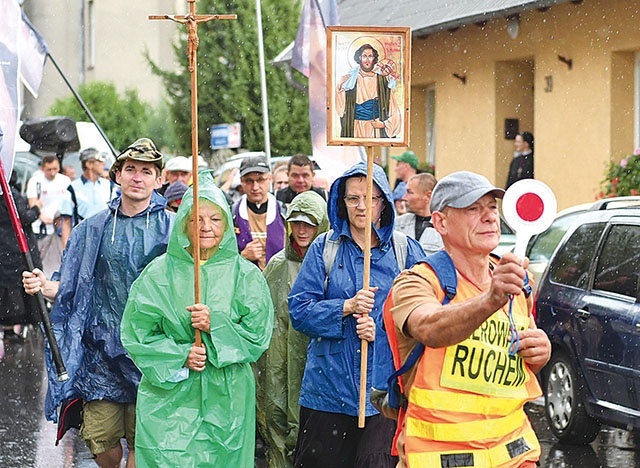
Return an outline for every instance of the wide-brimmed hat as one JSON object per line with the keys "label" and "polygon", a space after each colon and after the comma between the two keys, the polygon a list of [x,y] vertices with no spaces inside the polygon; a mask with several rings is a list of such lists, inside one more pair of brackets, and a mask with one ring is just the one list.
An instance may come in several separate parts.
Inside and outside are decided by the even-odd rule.
{"label": "wide-brimmed hat", "polygon": [[498,188],[491,184],[487,178],[481,175],[467,171],[459,171],[448,175],[442,178],[435,186],[432,192],[430,207],[430,212],[441,211],[448,206],[454,208],[464,208],[468,207],[487,194],[491,194],[497,198],[502,198],[505,193],[503,189]]}
{"label": "wide-brimmed hat", "polygon": [[129,159],[146,162],[153,162],[158,168],[160,172],[163,167],[163,155],[157,150],[153,141],[148,138],[140,138],[133,143],[118,156],[109,171],[109,176],[112,181],[117,183],[116,180],[116,172],[119,171],[124,161]]}

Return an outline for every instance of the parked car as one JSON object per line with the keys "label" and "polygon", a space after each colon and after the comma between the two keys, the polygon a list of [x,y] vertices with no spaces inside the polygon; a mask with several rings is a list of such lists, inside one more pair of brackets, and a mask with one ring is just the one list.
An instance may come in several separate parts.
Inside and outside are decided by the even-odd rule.
{"label": "parked car", "polygon": [[529,260],[528,270],[532,276],[533,288],[536,289],[541,277],[544,272],[553,253],[566,232],[574,223],[580,214],[588,210],[594,204],[590,203],[586,203],[568,208],[559,212],[548,229],[541,233],[533,236],[528,243],[525,255]]}
{"label": "parked car", "polygon": [[600,200],[593,202],[576,205],[565,209],[558,212],[553,222],[549,228],[543,232],[532,237],[528,243],[525,255],[529,260],[528,270],[532,275],[534,293],[553,253],[567,231],[580,216],[584,212],[590,210],[600,210],[604,206],[611,208],[615,206],[620,207],[636,203],[640,201],[640,197],[617,197]]}
{"label": "parked car", "polygon": [[548,334],[552,344],[551,360],[539,375],[545,398],[545,411],[553,432],[562,443],[587,444],[596,438],[602,424],[628,429],[640,429],[640,310],[639,297],[640,255],[640,200],[627,198],[623,200],[600,200],[594,207],[580,214],[558,245],[540,282],[536,300],[537,325]]}

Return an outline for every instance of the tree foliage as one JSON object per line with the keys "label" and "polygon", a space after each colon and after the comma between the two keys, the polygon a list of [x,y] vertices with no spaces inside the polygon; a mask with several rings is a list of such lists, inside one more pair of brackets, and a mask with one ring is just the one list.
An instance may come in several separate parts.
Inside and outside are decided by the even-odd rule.
{"label": "tree foliage", "polygon": [[[78,93],[81,97],[117,151],[125,148],[142,135],[146,135],[150,113],[150,106],[138,98],[137,90],[126,89],[122,98],[118,93],[114,83],[96,81],[79,86]],[[77,121],[89,121],[88,117],[73,95],[63,99],[57,99],[49,109],[49,115],[67,116]]]}
{"label": "tree foliage", "polygon": [[[200,0],[198,4],[198,14],[238,14],[238,20],[219,20],[200,24],[198,28],[199,43],[198,52],[198,104],[199,118],[198,127],[200,152],[207,152],[210,145],[209,128],[215,124],[240,122],[242,130],[242,147],[253,151],[264,150],[264,141],[258,42],[255,0],[230,0],[224,4],[210,0]],[[292,0],[266,0],[261,3],[264,35],[265,61],[272,155],[286,155],[301,152],[310,153],[310,134],[307,113],[307,98],[305,94],[293,88],[287,81],[283,70],[269,63],[295,38],[300,12],[300,3]],[[190,75],[188,68],[186,27],[181,26],[182,32],[174,50],[182,72],[164,71],[151,62],[153,71],[163,78],[168,97],[172,120],[176,123],[176,136],[179,148],[185,152],[190,152],[191,132]]]}

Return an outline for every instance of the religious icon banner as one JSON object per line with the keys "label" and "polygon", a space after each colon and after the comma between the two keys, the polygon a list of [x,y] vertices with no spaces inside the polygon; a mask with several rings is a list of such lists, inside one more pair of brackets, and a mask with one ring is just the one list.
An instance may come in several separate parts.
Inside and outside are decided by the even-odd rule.
{"label": "religious icon banner", "polygon": [[410,28],[401,27],[329,26],[327,32],[327,145],[390,146],[409,147],[410,83],[411,74],[410,65],[411,39]]}

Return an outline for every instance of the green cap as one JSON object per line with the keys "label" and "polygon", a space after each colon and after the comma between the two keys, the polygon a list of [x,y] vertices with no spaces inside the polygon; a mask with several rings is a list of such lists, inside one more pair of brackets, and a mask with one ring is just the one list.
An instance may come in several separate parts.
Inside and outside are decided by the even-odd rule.
{"label": "green cap", "polygon": [[148,138],[140,138],[133,143],[118,156],[109,171],[110,179],[114,182],[116,182],[116,172],[119,171],[124,161],[130,159],[134,160],[154,163],[158,167],[159,171],[162,171],[163,165],[163,155],[157,151],[156,147],[152,140]]}
{"label": "green cap", "polygon": [[408,150],[401,154],[395,156],[391,156],[391,158],[397,161],[408,163],[410,166],[416,170],[418,170],[419,162],[417,157],[413,151]]}

